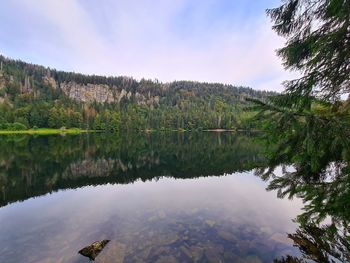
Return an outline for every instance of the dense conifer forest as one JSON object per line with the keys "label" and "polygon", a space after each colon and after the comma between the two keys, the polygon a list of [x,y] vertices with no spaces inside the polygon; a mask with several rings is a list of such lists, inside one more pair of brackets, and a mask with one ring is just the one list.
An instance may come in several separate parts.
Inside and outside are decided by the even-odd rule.
{"label": "dense conifer forest", "polygon": [[44,128],[76,128],[102,130],[117,130],[121,129],[134,130],[148,129],[167,130],[245,129],[254,128],[254,125],[247,120],[251,113],[243,111],[247,104],[245,98],[250,97],[262,100],[273,93],[261,91],[256,91],[250,88],[214,83],[203,83],[191,81],[177,81],[169,83],[161,83],[156,80],[138,80],[128,77],[111,77],[91,75],[86,75],[70,72],[65,72],[0,56],[0,129],[14,130]]}

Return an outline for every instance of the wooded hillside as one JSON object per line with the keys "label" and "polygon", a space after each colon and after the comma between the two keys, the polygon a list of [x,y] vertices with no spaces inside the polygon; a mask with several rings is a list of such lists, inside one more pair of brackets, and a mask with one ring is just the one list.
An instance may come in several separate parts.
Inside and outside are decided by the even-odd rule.
{"label": "wooded hillside", "polygon": [[245,97],[263,99],[272,93],[257,91],[250,88],[214,83],[203,83],[191,81],[179,81],[168,83],[161,83],[156,80],[147,80],[143,79],[139,81],[129,77],[111,77],[91,75],[59,71],[41,66],[10,59],[0,56],[0,129],[23,129],[37,127],[48,127],[53,128],[68,127],[75,127],[89,129],[113,130],[122,129],[184,129],[189,130],[200,129],[225,129],[248,128],[253,125],[245,121],[247,113],[241,111],[246,104]]}

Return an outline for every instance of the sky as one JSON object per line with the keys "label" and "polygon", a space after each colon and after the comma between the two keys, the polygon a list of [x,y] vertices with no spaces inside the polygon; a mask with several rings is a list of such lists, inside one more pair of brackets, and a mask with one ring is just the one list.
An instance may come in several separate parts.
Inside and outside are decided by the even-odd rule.
{"label": "sky", "polygon": [[130,76],[135,78],[157,79],[163,82],[178,80],[191,80],[249,86],[255,89],[279,91],[283,90],[282,82],[292,77],[293,73],[288,72],[283,68],[281,59],[276,56],[276,50],[284,45],[284,39],[280,38],[271,28],[271,21],[266,15],[265,10],[279,5],[281,0],[262,0],[256,1],[236,0],[59,0],[2,0],[0,11],[0,54],[8,57],[67,71],[72,71],[88,74],[123,76]]}

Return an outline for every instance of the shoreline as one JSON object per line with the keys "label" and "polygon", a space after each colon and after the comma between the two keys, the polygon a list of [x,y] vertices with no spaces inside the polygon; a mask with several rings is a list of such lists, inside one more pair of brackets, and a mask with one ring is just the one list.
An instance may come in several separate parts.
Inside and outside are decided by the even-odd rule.
{"label": "shoreline", "polygon": [[0,135],[16,135],[20,134],[37,135],[47,135],[66,134],[77,134],[93,132],[92,130],[85,130],[73,128],[74,129],[68,129],[62,130],[64,129],[59,129],[41,128],[43,129],[38,129],[32,130],[34,129],[24,130],[0,130]]}
{"label": "shoreline", "polygon": [[[0,130],[0,135],[18,135],[22,134],[27,135],[59,135],[72,134],[93,133],[102,133],[106,132],[110,133],[112,131],[96,130],[87,130],[75,128],[69,129],[59,129],[43,128],[38,129],[18,130]],[[240,132],[259,132],[259,130],[255,130],[233,129],[215,129],[195,130],[175,129],[171,130],[151,129],[147,129],[143,130],[137,130],[140,132],[150,133],[157,132],[181,132],[179,133],[186,132],[203,132],[222,133],[227,132],[231,133]]]}

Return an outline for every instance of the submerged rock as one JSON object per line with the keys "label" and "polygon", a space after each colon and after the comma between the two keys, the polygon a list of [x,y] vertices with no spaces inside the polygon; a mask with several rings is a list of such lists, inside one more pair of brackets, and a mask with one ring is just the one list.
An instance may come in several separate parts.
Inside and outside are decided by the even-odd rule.
{"label": "submerged rock", "polygon": [[95,259],[100,253],[110,240],[103,240],[101,241],[97,241],[86,247],[85,247],[78,252],[80,254],[84,256],[89,258],[91,260],[95,260]]}

